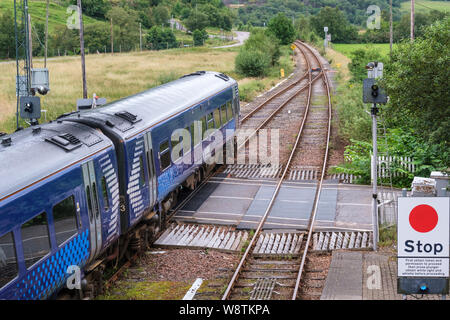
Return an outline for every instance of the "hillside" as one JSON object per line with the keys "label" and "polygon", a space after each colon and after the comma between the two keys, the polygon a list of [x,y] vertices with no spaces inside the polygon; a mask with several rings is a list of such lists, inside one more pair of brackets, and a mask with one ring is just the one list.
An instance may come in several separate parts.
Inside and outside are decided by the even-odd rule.
{"label": "hillside", "polygon": [[[450,2],[448,1],[439,1],[419,0],[415,0],[415,12],[426,13],[431,12],[429,11],[435,10],[443,12],[450,12]],[[404,13],[409,13],[411,10],[410,1],[406,1],[401,3],[401,12]]]}
{"label": "hillside", "polygon": [[[52,33],[56,26],[65,26],[70,15],[67,12],[67,7],[54,3],[50,2],[49,7],[49,32]],[[46,16],[46,1],[38,0],[29,0],[29,12],[31,16],[32,23],[41,23],[45,24]],[[14,12],[14,0],[0,0],[0,12],[3,13],[7,11]],[[96,19],[85,15],[83,15],[83,23],[86,25],[100,21]]]}

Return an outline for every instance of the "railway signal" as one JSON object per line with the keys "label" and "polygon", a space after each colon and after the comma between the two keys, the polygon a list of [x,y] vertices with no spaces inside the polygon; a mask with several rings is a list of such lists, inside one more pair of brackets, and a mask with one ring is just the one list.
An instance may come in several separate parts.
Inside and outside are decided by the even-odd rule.
{"label": "railway signal", "polygon": [[381,78],[383,74],[383,63],[375,61],[376,62],[369,62],[366,67],[368,71],[368,78],[363,80],[363,103],[374,103],[371,109],[372,123],[372,130],[373,156],[371,172],[373,190],[372,193],[372,209],[373,231],[373,247],[375,251],[377,250],[378,232],[378,214],[377,191],[377,167],[376,163],[377,155],[377,121],[376,117],[378,113],[378,109],[377,104],[383,104],[387,103],[387,96],[383,89],[379,85],[376,78]]}
{"label": "railway signal", "polygon": [[19,129],[19,109],[20,111],[20,117],[29,120],[31,125],[37,124],[41,114],[40,98],[35,96],[36,92],[42,95],[48,94],[49,89],[49,76],[47,68],[37,69],[33,69],[32,62],[31,27],[31,20],[28,11],[28,0],[14,0],[14,20],[15,36],[16,58],[16,94],[17,98],[16,115],[16,128]]}

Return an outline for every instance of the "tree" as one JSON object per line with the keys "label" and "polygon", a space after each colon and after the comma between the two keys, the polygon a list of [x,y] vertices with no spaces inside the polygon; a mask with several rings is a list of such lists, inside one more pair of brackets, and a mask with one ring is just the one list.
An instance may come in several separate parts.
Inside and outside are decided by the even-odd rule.
{"label": "tree", "polygon": [[120,46],[122,50],[126,51],[130,50],[136,46],[139,42],[139,16],[137,12],[133,10],[129,9],[127,10],[123,8],[119,7],[114,7],[108,11],[106,15],[108,20],[112,19],[114,28],[114,38],[115,48]]}
{"label": "tree", "polygon": [[64,55],[66,51],[69,54],[74,53],[78,53],[80,49],[80,45],[79,34],[78,30],[74,29],[69,29],[64,25],[59,25],[55,27],[54,32],[50,35],[49,40],[49,46],[55,50],[55,55],[58,54],[58,50],[61,55]]}
{"label": "tree", "polygon": [[[107,11],[111,8],[109,1],[101,0],[82,0],[82,8],[83,14],[85,14],[92,17],[101,18],[105,18],[105,15]],[[77,0],[72,0],[71,3],[75,5],[77,5]]]}
{"label": "tree", "polygon": [[328,33],[330,33],[332,37],[332,41],[337,43],[346,42],[350,42],[357,39],[357,32],[356,27],[350,25],[343,12],[337,8],[323,7],[317,15],[311,17],[311,24],[315,31],[319,35],[324,35],[324,27],[327,26],[328,28]]}
{"label": "tree", "polygon": [[351,54],[351,63],[348,64],[349,71],[352,73],[352,82],[362,83],[363,79],[367,78],[367,69],[365,68],[368,62],[373,61],[384,62],[382,63],[386,64],[385,58],[372,46],[368,45],[367,49],[360,49],[354,50]]}
{"label": "tree", "polygon": [[186,25],[187,29],[192,31],[193,30],[197,29],[201,30],[205,28],[209,25],[209,21],[208,16],[204,13],[200,11],[192,10],[190,13],[189,17],[185,20],[184,21],[185,26]]}
{"label": "tree", "polygon": [[85,47],[92,53],[97,52],[95,51],[103,52],[104,48],[110,46],[110,28],[108,24],[103,22],[96,22],[98,23],[89,24],[84,27],[84,33]]}
{"label": "tree", "polygon": [[12,12],[6,10],[0,17],[0,58],[11,58],[15,56],[15,37],[14,22]]}
{"label": "tree", "polygon": [[279,13],[278,15],[270,20],[268,24],[268,29],[274,36],[280,40],[281,44],[289,44],[294,41],[295,37],[295,31],[291,20],[286,17],[283,13]]}
{"label": "tree", "polygon": [[207,34],[206,30],[200,30],[196,29],[193,33],[193,36],[194,46],[200,46],[204,45],[204,43],[208,38],[208,32]]}
{"label": "tree", "polygon": [[448,103],[450,99],[450,91],[448,79],[450,72],[450,44],[448,40],[450,36],[450,17],[425,28],[423,37],[416,38],[414,42],[406,41],[394,49],[391,61],[386,65],[384,85],[390,98],[389,104],[385,108],[387,113],[386,117],[393,126],[412,129],[425,144],[438,146],[439,154],[446,166],[450,167],[450,109]]}
{"label": "tree", "polygon": [[166,7],[162,5],[159,5],[154,8],[153,7],[152,13],[154,24],[159,26],[163,25],[164,26],[168,26],[169,24],[169,13]]}
{"label": "tree", "polygon": [[177,42],[174,34],[171,29],[167,28],[163,28],[159,26],[153,26],[149,31],[147,35],[147,43],[151,44],[151,48],[157,50],[172,48],[177,47]]}

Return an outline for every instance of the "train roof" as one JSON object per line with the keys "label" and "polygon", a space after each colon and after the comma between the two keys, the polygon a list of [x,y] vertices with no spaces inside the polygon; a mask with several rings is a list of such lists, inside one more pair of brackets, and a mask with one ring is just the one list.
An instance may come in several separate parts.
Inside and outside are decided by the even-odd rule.
{"label": "train roof", "polygon": [[76,112],[62,117],[63,120],[78,121],[89,121],[90,126],[94,122],[117,133],[124,139],[131,137],[135,135],[149,127],[153,126],[220,92],[236,84],[235,80],[221,73],[206,71],[199,71],[184,76],[179,79],[122,99],[112,102],[101,107],[80,112]]}
{"label": "train roof", "polygon": [[0,136],[0,201],[8,197],[22,189],[35,183],[106,148],[112,146],[112,142],[99,131],[82,124],[57,121],[27,128],[9,135]]}

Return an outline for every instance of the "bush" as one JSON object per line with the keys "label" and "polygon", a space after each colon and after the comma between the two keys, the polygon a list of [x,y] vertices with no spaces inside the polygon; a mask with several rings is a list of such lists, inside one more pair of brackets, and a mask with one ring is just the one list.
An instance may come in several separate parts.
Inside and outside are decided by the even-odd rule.
{"label": "bush", "polygon": [[193,38],[194,46],[200,46],[204,45],[204,43],[208,38],[208,33],[204,30],[200,30],[196,29],[193,33]]}
{"label": "bush", "polygon": [[277,64],[281,54],[278,40],[271,34],[260,29],[253,29],[250,37],[241,48],[239,53],[235,60],[236,72],[246,76],[265,76],[271,67]]}
{"label": "bush", "polygon": [[171,29],[162,28],[157,26],[153,26],[150,30],[147,36],[147,41],[151,46],[152,49],[157,50],[172,48],[177,47],[177,44],[175,36]]}
{"label": "bush", "polygon": [[239,53],[236,58],[235,63],[236,72],[246,76],[255,77],[261,77],[266,75],[268,71],[269,67],[271,63],[270,57],[266,54],[258,50],[254,49],[241,49]]}

